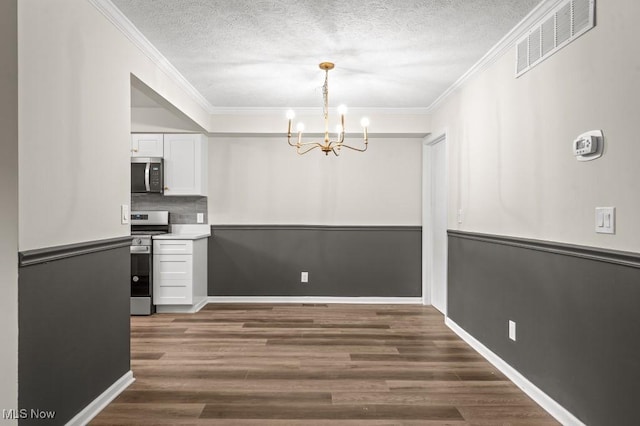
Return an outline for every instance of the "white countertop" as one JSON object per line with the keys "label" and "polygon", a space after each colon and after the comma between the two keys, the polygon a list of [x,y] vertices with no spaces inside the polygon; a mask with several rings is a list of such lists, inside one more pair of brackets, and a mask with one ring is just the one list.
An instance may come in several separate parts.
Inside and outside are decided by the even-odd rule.
{"label": "white countertop", "polygon": [[187,224],[181,225],[175,224],[177,225],[171,225],[171,232],[167,234],[154,235],[152,239],[167,240],[196,240],[209,237],[211,236],[210,226],[205,224]]}
{"label": "white countertop", "polygon": [[195,234],[175,233],[171,233],[158,235],[154,235],[152,238],[155,240],[195,240],[209,237],[211,236],[210,231],[206,233]]}

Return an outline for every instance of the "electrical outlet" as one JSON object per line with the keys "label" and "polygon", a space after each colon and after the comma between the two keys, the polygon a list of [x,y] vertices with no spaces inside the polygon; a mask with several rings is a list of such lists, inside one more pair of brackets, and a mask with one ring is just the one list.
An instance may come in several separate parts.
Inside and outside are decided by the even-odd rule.
{"label": "electrical outlet", "polygon": [[510,320],[508,322],[508,328],[509,338],[514,341],[516,341],[516,324],[514,321]]}
{"label": "electrical outlet", "polygon": [[129,206],[125,204],[124,204],[122,205],[121,206],[121,224],[129,224],[130,222]]}
{"label": "electrical outlet", "polygon": [[301,283],[308,283],[309,275],[309,273],[307,272],[301,272]]}
{"label": "electrical outlet", "polygon": [[202,213],[197,213],[197,223],[202,224],[200,223],[204,223],[204,214]]}

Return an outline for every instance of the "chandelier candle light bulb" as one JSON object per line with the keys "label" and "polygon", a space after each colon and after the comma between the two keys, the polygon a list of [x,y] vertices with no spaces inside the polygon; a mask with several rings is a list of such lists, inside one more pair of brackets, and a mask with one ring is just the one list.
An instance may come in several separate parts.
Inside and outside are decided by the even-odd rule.
{"label": "chandelier candle light bulb", "polygon": [[365,117],[363,117],[360,123],[364,130],[364,134],[365,144],[368,139],[368,134],[367,129],[369,125],[369,119]]}
{"label": "chandelier candle light bulb", "polygon": [[350,146],[344,143],[345,133],[345,116],[347,109],[345,105],[340,105],[337,110],[340,117],[340,122],[336,128],[337,135],[336,140],[331,140],[329,133],[328,82],[328,71],[334,68],[334,64],[330,62],[322,62],[319,66],[325,73],[325,79],[323,87],[323,112],[325,129],[323,142],[302,142],[302,134],[304,130],[304,124],[298,123],[296,129],[298,134],[297,143],[291,143],[292,129],[292,121],[295,117],[295,113],[291,110],[287,111],[286,116],[288,120],[287,141],[289,145],[296,148],[296,152],[300,155],[305,154],[316,148],[318,148],[327,155],[331,152],[338,156],[342,147],[348,148],[356,151],[363,152],[367,150],[368,144],[368,132],[369,120],[364,118],[360,121],[363,128],[364,144],[361,148]]}

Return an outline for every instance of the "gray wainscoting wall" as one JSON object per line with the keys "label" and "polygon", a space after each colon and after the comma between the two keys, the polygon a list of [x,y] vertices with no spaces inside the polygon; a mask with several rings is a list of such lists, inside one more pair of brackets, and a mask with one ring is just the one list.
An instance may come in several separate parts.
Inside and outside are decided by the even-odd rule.
{"label": "gray wainscoting wall", "polygon": [[[130,237],[113,239],[31,251],[20,253],[19,286],[19,393],[19,407],[24,409],[52,410],[56,412],[55,420],[45,424],[65,424],[130,370]],[[22,419],[19,425],[42,424],[41,419]]]}
{"label": "gray wainscoting wall", "polygon": [[159,211],[169,211],[170,215],[170,222],[174,224],[197,224],[197,213],[204,213],[204,223],[207,223],[207,196],[164,196],[161,194],[155,194],[135,193],[131,195],[131,211],[142,211],[146,210]]}
{"label": "gray wainscoting wall", "polygon": [[[212,236],[209,240],[208,296],[306,296],[361,297],[421,297],[421,227],[396,227],[276,226],[212,226]],[[309,283],[301,284],[301,274],[304,270],[309,273]]]}
{"label": "gray wainscoting wall", "polygon": [[[637,425],[638,385],[640,375],[640,255],[546,242],[453,231],[449,231],[448,317],[587,425]],[[516,321],[516,343],[508,338],[508,320]]]}

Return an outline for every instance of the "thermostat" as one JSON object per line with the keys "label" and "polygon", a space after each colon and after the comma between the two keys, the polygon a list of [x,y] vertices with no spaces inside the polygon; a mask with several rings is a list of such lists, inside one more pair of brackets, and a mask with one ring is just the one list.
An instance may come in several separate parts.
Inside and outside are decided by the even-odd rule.
{"label": "thermostat", "polygon": [[581,134],[574,140],[572,145],[574,154],[577,158],[578,161],[588,161],[593,160],[602,156],[604,145],[604,140],[602,130],[594,130]]}

